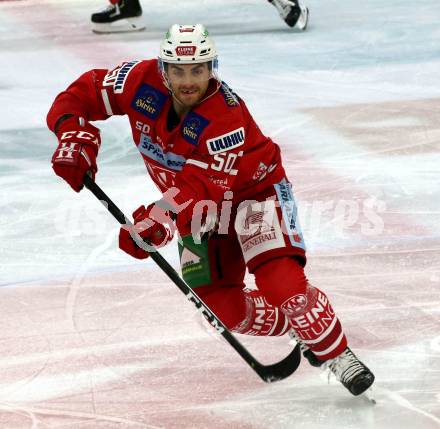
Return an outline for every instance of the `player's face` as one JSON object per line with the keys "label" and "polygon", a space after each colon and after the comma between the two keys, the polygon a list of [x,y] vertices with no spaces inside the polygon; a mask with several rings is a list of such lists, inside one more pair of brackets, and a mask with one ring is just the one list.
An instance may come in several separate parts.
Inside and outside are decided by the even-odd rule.
{"label": "player's face", "polygon": [[203,63],[199,64],[188,64],[184,65],[176,64],[168,64],[167,76],[172,91],[174,95],[184,106],[191,107],[198,103],[205,95],[209,84],[209,80],[211,76],[211,72],[208,66],[208,63]]}

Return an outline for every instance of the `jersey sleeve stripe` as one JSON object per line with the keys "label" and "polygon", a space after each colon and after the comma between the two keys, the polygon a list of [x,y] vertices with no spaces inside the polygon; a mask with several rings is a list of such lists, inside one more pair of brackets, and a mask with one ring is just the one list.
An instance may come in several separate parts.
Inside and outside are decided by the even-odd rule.
{"label": "jersey sleeve stripe", "polygon": [[107,90],[102,88],[101,93],[104,105],[107,115],[112,116],[113,114],[113,113],[108,95]]}
{"label": "jersey sleeve stripe", "polygon": [[207,169],[209,168],[209,164],[193,159],[188,159],[186,162],[186,164],[191,164],[199,167],[206,170]]}

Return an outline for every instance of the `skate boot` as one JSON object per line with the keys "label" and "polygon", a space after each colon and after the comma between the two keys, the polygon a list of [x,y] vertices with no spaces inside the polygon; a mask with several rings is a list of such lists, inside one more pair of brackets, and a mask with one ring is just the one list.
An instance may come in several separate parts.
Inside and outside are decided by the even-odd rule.
{"label": "skate boot", "polygon": [[359,360],[351,350],[347,347],[339,356],[326,362],[326,365],[341,383],[355,396],[362,394],[373,384],[375,378],[373,373]]}
{"label": "skate boot", "polygon": [[267,0],[276,7],[281,17],[286,23],[288,26],[297,28],[303,32],[307,27],[309,16],[309,12],[308,8],[300,3],[299,0]]}
{"label": "skate boot", "polygon": [[290,329],[289,336],[299,344],[304,357],[309,361],[310,365],[316,367],[320,367],[324,370],[328,368],[344,386],[355,396],[362,394],[373,384],[375,378],[373,373],[360,361],[348,347],[338,356],[336,358],[325,361],[319,360],[316,355],[312,352],[293,329]]}
{"label": "skate boot", "polygon": [[145,26],[141,19],[142,11],[139,0],[118,0],[120,1],[114,2],[101,12],[95,13],[92,15],[91,20],[93,24],[93,31],[96,33],[109,33],[128,32],[139,31],[145,29]]}

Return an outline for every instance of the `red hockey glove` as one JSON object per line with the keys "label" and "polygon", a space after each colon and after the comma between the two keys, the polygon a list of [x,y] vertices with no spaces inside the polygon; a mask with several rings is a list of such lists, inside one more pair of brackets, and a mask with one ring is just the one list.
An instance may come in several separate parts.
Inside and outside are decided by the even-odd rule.
{"label": "red hockey glove", "polygon": [[[143,205],[133,212],[134,225],[134,229],[140,236],[148,241],[153,247],[158,248],[162,247],[172,240],[175,228],[175,226],[169,215],[168,211],[160,207],[156,204],[152,203],[146,209]],[[141,248],[136,244],[130,233],[130,227],[125,226],[120,228],[119,241],[119,246],[121,250],[138,259],[146,259],[149,255],[148,251]]]}
{"label": "red hockey glove", "polygon": [[54,153],[52,159],[52,165],[56,174],[62,178],[78,193],[82,188],[84,175],[90,170],[93,178],[97,170],[96,159],[101,142],[99,129],[82,119],[74,116],[63,121],[56,132],[59,142],[58,147]]}

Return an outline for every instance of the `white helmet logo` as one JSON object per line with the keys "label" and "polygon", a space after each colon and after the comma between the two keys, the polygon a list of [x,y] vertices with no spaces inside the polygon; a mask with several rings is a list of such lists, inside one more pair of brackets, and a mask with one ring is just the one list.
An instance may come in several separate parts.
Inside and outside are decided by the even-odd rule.
{"label": "white helmet logo", "polygon": [[176,49],[176,54],[179,56],[192,56],[195,54],[196,50],[196,46],[178,46]]}

